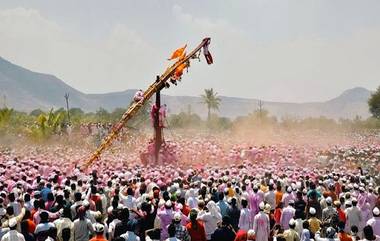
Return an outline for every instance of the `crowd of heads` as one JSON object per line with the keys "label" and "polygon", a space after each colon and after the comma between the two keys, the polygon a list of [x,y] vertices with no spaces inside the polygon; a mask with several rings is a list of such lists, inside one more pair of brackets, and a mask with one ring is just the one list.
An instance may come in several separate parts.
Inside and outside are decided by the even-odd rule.
{"label": "crowd of heads", "polygon": [[56,146],[35,147],[31,146],[3,149],[0,153],[0,193],[1,239],[8,240],[12,237],[28,240],[151,240],[233,240],[267,240],[274,239],[292,241],[296,240],[325,239],[355,240],[359,239],[374,240],[380,233],[380,215],[379,180],[380,140],[370,135],[331,145],[275,143],[260,146],[249,142],[236,142],[226,139],[207,137],[179,137],[174,141],[165,144],[177,158],[176,162],[144,165],[140,163],[139,149],[133,152],[123,152],[118,149],[105,153],[103,157],[87,170],[80,170],[81,161],[87,150],[79,148]]}

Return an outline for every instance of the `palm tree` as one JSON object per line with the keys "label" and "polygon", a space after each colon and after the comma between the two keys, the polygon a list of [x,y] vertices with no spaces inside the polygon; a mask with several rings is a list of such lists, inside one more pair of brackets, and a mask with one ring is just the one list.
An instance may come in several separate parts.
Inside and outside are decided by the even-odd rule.
{"label": "palm tree", "polygon": [[10,120],[13,113],[14,113],[13,109],[3,108],[4,109],[0,109],[0,126],[3,125],[4,125],[8,124]]}
{"label": "palm tree", "polygon": [[208,120],[210,120],[211,110],[219,110],[219,107],[221,100],[217,95],[219,94],[216,92],[214,92],[213,88],[210,89],[206,89],[204,90],[205,94],[201,95],[202,101],[202,103],[206,105],[208,109]]}
{"label": "palm tree", "polygon": [[36,119],[35,125],[31,127],[30,132],[31,133],[33,137],[38,138],[42,140],[47,139],[58,132],[60,126],[63,122],[64,116],[65,118],[65,113],[62,111],[56,111],[55,113],[53,109],[51,109],[49,113],[43,113],[39,115]]}
{"label": "palm tree", "polygon": [[3,108],[4,109],[0,109],[0,134],[4,134],[9,128],[12,125],[10,125],[12,117],[14,114],[14,113],[13,109]]}

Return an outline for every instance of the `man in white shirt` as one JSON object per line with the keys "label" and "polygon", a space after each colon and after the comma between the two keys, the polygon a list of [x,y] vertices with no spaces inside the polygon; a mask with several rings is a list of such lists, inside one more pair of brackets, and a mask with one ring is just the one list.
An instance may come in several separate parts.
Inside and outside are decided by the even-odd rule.
{"label": "man in white shirt", "polygon": [[8,226],[9,224],[10,231],[3,236],[1,240],[2,241],[25,241],[24,236],[16,230],[17,226],[17,219],[15,218],[11,218],[9,221]]}
{"label": "man in white shirt", "polygon": [[271,208],[271,210],[274,210],[276,206],[275,196],[273,184],[270,183],[269,186],[269,191],[265,194],[264,199],[266,203],[270,204]]}
{"label": "man in white shirt", "polygon": [[367,221],[367,225],[371,226],[373,230],[374,235],[380,236],[380,212],[379,208],[375,207],[372,212],[373,214],[373,218],[372,218]]}
{"label": "man in white shirt", "polygon": [[136,198],[132,195],[134,195],[133,189],[130,187],[128,187],[127,190],[127,196],[123,195],[121,191],[119,194],[120,199],[122,203],[122,204],[130,210],[130,217],[132,220],[135,216],[134,212],[131,211],[137,209],[137,203]]}

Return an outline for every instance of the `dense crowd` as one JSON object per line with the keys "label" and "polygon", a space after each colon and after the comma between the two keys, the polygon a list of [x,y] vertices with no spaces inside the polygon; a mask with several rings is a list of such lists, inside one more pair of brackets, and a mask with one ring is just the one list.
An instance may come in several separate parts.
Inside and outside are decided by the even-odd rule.
{"label": "dense crowd", "polygon": [[[380,190],[379,185],[380,139],[370,135],[333,145],[293,144],[284,142],[262,146],[247,142],[234,142],[226,139],[207,137],[178,138],[167,144],[179,162],[154,166],[139,164],[139,150],[132,153],[117,150],[107,153],[87,171],[80,170],[80,161],[87,150],[58,146],[38,147],[26,146],[13,149],[3,149],[0,153],[0,218],[1,222],[0,241],[31,240],[87,241],[117,240],[121,241],[146,240],[193,241],[284,240],[288,241],[329,240],[354,241],[359,240],[380,240]],[[133,140],[137,146],[147,140]]]}

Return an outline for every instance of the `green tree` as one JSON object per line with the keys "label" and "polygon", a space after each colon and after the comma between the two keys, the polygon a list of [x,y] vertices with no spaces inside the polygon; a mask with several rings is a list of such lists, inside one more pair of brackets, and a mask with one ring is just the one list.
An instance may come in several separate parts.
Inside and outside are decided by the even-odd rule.
{"label": "green tree", "polygon": [[211,114],[211,110],[219,110],[219,108],[221,100],[218,96],[218,92],[214,92],[213,88],[210,89],[206,89],[204,90],[205,94],[201,95],[203,105],[204,104],[205,104],[208,110],[208,120],[210,120]]}
{"label": "green tree", "polygon": [[85,114],[83,110],[80,108],[70,108],[69,112],[71,116],[83,116]]}
{"label": "green tree", "polygon": [[14,113],[13,109],[11,109],[4,107],[6,108],[0,109],[0,134],[4,134],[7,130],[11,121],[12,116]]}
{"label": "green tree", "polygon": [[192,127],[200,127],[202,122],[201,118],[196,114],[190,114],[183,112],[179,112],[181,113],[170,115],[168,119],[169,127],[177,128]]}
{"label": "green tree", "polygon": [[34,109],[36,110],[32,110],[30,113],[31,116],[33,116],[37,117],[42,114],[45,113],[40,109]]}
{"label": "green tree", "polygon": [[96,113],[95,114],[98,121],[102,122],[106,122],[110,121],[110,113],[105,109],[101,107],[96,111]]}
{"label": "green tree", "polygon": [[111,115],[111,119],[114,121],[117,121],[121,119],[122,115],[128,110],[124,108],[116,108],[112,111]]}
{"label": "green tree", "polygon": [[36,125],[32,127],[30,131],[32,136],[35,138],[44,140],[49,138],[54,134],[56,134],[61,130],[59,129],[63,122],[65,117],[63,112],[54,111],[52,108],[49,113],[45,114],[45,113],[40,114],[37,118],[35,124]]}
{"label": "green tree", "polygon": [[[150,114],[152,103],[150,100],[143,105],[128,123],[128,127],[136,129],[138,129],[144,126],[148,126],[151,123],[150,118]],[[131,104],[129,105],[131,105],[135,102],[131,102]]]}
{"label": "green tree", "polygon": [[380,86],[379,86],[376,91],[372,94],[368,101],[369,109],[374,118],[380,119]]}

